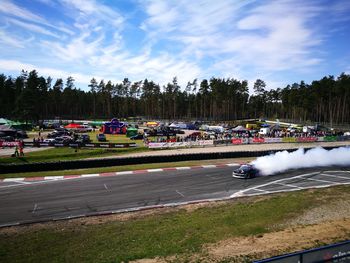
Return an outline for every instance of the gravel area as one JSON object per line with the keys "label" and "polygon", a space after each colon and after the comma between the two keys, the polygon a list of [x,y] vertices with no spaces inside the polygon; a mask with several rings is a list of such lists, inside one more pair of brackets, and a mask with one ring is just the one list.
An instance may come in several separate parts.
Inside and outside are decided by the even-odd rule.
{"label": "gravel area", "polygon": [[[265,144],[256,144],[240,145],[218,146],[215,147],[187,148],[171,149],[150,151],[142,153],[136,153],[124,155],[122,157],[147,156],[171,155],[180,154],[203,153],[231,152],[238,151],[263,151],[274,150],[293,149],[297,149],[301,147],[316,147],[321,146],[325,147],[330,146],[350,146],[350,141],[346,141],[342,142],[327,142],[305,143],[287,143]],[[115,158],[115,156],[112,156],[108,158]]]}

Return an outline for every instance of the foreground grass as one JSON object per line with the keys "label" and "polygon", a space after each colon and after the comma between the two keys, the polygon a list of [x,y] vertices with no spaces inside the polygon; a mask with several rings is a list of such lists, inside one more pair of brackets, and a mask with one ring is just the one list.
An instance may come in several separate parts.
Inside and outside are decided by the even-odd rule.
{"label": "foreground grass", "polygon": [[243,163],[250,162],[253,158],[237,158],[235,159],[224,159],[206,160],[194,161],[172,162],[161,163],[143,164],[133,165],[117,166],[83,169],[55,171],[32,172],[24,173],[20,173],[0,174],[0,178],[6,178],[29,177],[57,176],[66,175],[76,175],[92,173],[92,174],[97,173],[115,172],[122,171],[128,171],[148,169],[165,168],[171,167],[194,166],[208,164],[239,163]]}
{"label": "foreground grass", "polygon": [[200,253],[203,245],[233,237],[257,235],[277,230],[276,226],[300,214],[304,211],[340,197],[349,199],[350,187],[335,187],[328,189],[288,193],[262,198],[252,198],[248,201],[242,200],[209,207],[200,208],[190,212],[183,210],[155,215],[149,215],[142,218],[125,221],[114,221],[105,223],[81,225],[73,222],[59,223],[59,225],[51,225],[41,228],[27,228],[23,231],[12,231],[6,232],[0,231],[0,262],[126,262],[132,260],[144,258],[164,257],[174,255],[185,257],[194,253]]}
{"label": "foreground grass", "polygon": [[44,150],[35,152],[31,152],[25,153],[25,156],[20,158],[8,157],[0,157],[0,164],[14,164],[27,163],[38,162],[61,161],[65,161],[82,159],[96,157],[103,157],[115,155],[120,155],[132,153],[149,151],[148,147],[123,148],[117,149],[101,149],[81,148],[76,152],[74,148],[66,147],[61,147],[57,148],[51,148]]}

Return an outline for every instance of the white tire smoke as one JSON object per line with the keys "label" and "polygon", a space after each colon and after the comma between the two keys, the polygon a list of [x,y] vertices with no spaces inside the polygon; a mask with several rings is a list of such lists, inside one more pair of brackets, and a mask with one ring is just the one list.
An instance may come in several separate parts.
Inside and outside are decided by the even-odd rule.
{"label": "white tire smoke", "polygon": [[272,154],[268,156],[259,157],[251,164],[259,170],[261,175],[270,175],[292,169],[312,167],[323,166],[330,166],[334,165],[345,166],[350,165],[350,147],[344,147],[336,148],[328,151],[320,147],[315,148],[305,152],[303,148],[298,149],[297,151],[291,152],[283,151]]}

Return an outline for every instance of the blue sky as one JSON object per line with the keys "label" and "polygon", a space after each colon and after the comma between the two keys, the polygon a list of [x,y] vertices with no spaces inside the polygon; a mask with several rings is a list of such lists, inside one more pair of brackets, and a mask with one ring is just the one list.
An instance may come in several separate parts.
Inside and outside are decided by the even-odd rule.
{"label": "blue sky", "polygon": [[73,76],[77,87],[86,90],[91,78],[110,80],[115,83],[127,77],[132,81],[138,81],[147,78],[163,86],[176,76],[183,89],[188,81],[214,77],[229,77],[248,81],[251,87],[257,78],[263,79],[269,88],[284,87],[289,84],[303,80],[308,83],[328,75],[338,76],[341,72],[350,73],[350,1],[346,0],[215,0],[127,0],[104,1],[92,0],[1,0],[0,9],[0,72],[7,75],[18,76],[22,69],[29,71],[36,68],[40,75],[66,79],[69,76]]}

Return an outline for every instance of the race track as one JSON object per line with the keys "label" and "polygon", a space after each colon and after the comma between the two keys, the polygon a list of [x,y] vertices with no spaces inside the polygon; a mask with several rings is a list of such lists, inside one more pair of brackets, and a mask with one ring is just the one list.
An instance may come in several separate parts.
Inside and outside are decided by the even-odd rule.
{"label": "race track", "polygon": [[211,167],[196,169],[188,169],[147,173],[141,173],[113,176],[97,177],[39,182],[0,183],[0,226],[12,225],[35,222],[64,219],[91,215],[106,214],[112,212],[130,211],[139,209],[177,205],[182,203],[195,202],[203,200],[213,200],[226,199],[249,195],[266,194],[275,192],[299,190],[314,187],[325,187],[342,184],[350,184],[350,167],[332,167],[294,170],[272,176],[259,177],[252,179],[239,179],[231,177],[232,170],[237,167],[221,166],[223,167]]}

